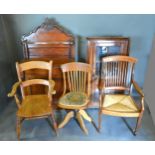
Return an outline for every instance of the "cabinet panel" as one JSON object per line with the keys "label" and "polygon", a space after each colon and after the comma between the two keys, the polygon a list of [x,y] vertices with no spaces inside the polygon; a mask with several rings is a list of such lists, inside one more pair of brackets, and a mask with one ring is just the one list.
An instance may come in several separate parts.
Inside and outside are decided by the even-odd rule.
{"label": "cabinet panel", "polygon": [[[42,60],[46,61],[53,60],[52,78],[56,83],[56,84],[55,88],[57,93],[54,97],[54,101],[57,102],[58,99],[62,93],[63,89],[63,82],[61,70],[60,66],[62,64],[70,62],[75,61],[75,38],[69,31],[65,29],[56,22],[55,20],[51,19],[46,19],[44,23],[43,23],[34,30],[28,34],[27,34],[22,37],[22,41],[24,56],[24,60],[22,61],[38,60]],[[35,70],[24,73],[26,79],[33,78],[42,78],[47,79],[48,77],[46,72]],[[44,93],[47,89],[40,86],[37,87],[32,87],[28,90],[26,90],[27,92],[32,94],[39,93]]]}
{"label": "cabinet panel", "polygon": [[88,52],[87,62],[92,65],[93,72],[92,77],[91,89],[92,91],[92,102],[90,103],[90,107],[98,107],[98,86],[100,71],[100,64],[102,57],[104,57],[114,55],[129,55],[129,38],[121,37],[90,37],[88,38],[87,39],[87,54]]}

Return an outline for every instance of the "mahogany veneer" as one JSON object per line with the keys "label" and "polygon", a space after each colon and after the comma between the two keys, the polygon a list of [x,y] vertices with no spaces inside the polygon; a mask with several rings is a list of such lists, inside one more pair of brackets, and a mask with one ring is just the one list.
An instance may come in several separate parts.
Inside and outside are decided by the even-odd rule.
{"label": "mahogany veneer", "polygon": [[[68,31],[61,26],[53,19],[46,19],[44,23],[43,23],[31,32],[27,34],[22,37],[22,41],[24,56],[24,61],[35,60],[48,60],[46,61],[52,60],[53,62],[52,78],[56,83],[55,88],[57,93],[54,97],[54,99],[55,103],[62,93],[63,88],[62,72],[61,74],[60,65],[62,64],[70,62],[75,61],[75,37]],[[28,79],[33,76],[33,78],[43,78],[47,79],[47,74],[45,71],[37,70],[31,70],[31,71],[25,73],[25,78]],[[31,87],[31,90],[27,92],[32,94],[35,93],[42,93],[46,90],[43,87],[39,86],[38,87],[34,86],[36,87]]]}

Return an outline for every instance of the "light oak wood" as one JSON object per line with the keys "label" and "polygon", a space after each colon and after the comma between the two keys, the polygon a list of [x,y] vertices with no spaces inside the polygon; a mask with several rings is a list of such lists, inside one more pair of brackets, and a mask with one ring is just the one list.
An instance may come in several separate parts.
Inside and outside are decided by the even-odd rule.
{"label": "light oak wood", "polygon": [[[144,108],[144,94],[138,85],[134,80],[134,66],[137,61],[135,58],[126,56],[111,56],[103,58],[102,59],[102,64],[100,80],[99,86],[100,90],[100,96],[99,117],[99,128],[101,128],[101,117],[102,113],[108,115],[123,117],[137,117],[137,123],[135,128],[133,131],[134,134],[136,134],[137,130],[140,128],[142,116],[143,116]],[[131,88],[132,84],[139,95],[140,95],[141,98],[140,107],[137,103],[132,97],[131,90]],[[115,93],[111,94],[110,92],[109,94],[109,90],[117,91],[121,91],[121,94]]]}
{"label": "light oak wood", "polygon": [[68,112],[64,119],[64,121],[59,124],[58,128],[63,128],[70,120],[70,119],[74,117],[74,113],[75,112],[72,111]]}
{"label": "light oak wood", "polygon": [[[61,128],[68,123],[71,117],[73,116],[69,114],[73,114],[75,114],[74,115],[79,123],[80,126],[85,133],[88,134],[88,130],[86,128],[84,123],[83,118],[92,123],[95,123],[91,120],[93,119],[86,113],[85,109],[87,109],[89,101],[90,101],[90,91],[91,93],[90,87],[92,70],[90,65],[85,63],[75,62],[70,63],[64,64],[61,66],[63,74],[64,87],[63,93],[59,101],[58,107],[65,109],[69,109],[72,111],[70,112],[69,112],[61,123],[60,122],[59,128]],[[83,102],[79,104],[75,103],[74,102],[80,99],[77,97],[81,97],[85,99],[84,100],[80,100],[80,102]],[[66,95],[71,95],[71,101],[66,99],[67,98]],[[64,105],[64,99],[66,103]]]}
{"label": "light oak wood", "polygon": [[[18,76],[19,82],[17,82],[13,85],[11,93],[8,94],[8,97],[10,97],[14,96],[17,106],[18,106],[18,110],[16,114],[17,116],[17,127],[16,132],[17,130],[17,136],[19,140],[20,138],[21,122],[24,120],[29,119],[27,120],[32,119],[45,118],[49,117],[51,118],[53,122],[54,128],[57,134],[57,125],[54,116],[54,114],[52,102],[52,94],[55,94],[55,90],[54,89],[55,83],[52,79],[51,75],[52,67],[52,61],[47,62],[41,61],[28,61],[30,62],[20,63],[16,63],[17,74]],[[41,69],[48,70],[48,80],[42,79],[33,79],[25,80],[23,72],[24,72],[32,69]],[[32,85],[43,85],[47,87],[47,93],[45,94],[39,94],[33,95],[29,94],[25,94],[25,92],[24,88],[26,87],[30,87]],[[21,89],[22,96],[22,100],[19,100],[17,92],[17,88],[20,87]]]}
{"label": "light oak wood", "polygon": [[90,122],[92,122],[92,118],[89,116],[88,115],[85,111],[81,109],[80,111],[79,109],[79,113],[83,116],[84,119]]}
{"label": "light oak wood", "polygon": [[64,82],[64,89],[63,94],[64,94],[68,91],[66,90],[78,92],[83,92],[87,94],[89,97],[90,93],[90,88],[91,76],[92,70],[90,65],[85,63],[75,62],[71,62],[73,63],[68,63],[61,66],[63,74]]}

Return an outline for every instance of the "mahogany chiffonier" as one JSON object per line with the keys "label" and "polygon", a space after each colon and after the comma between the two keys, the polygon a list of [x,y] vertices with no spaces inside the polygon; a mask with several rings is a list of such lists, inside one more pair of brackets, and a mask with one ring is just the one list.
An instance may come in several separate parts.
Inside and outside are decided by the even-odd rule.
{"label": "mahogany chiffonier", "polygon": [[87,62],[92,65],[93,70],[91,88],[92,92],[92,102],[90,103],[90,107],[98,107],[98,98],[99,93],[98,88],[100,72],[100,61],[102,57],[114,55],[129,55],[129,38],[125,37],[88,37],[87,40]]}
{"label": "mahogany chiffonier", "polygon": [[[55,82],[56,83],[55,87],[56,91],[56,95],[54,95],[54,102],[55,104],[62,93],[63,89],[63,84],[62,73],[59,65],[70,62],[75,61],[75,37],[67,30],[63,27],[58,24],[54,19],[49,19],[47,18],[43,23],[31,32],[30,33],[23,36],[21,41],[22,41],[24,56],[24,61],[37,60],[43,60],[47,61],[52,60],[53,62],[52,74],[52,78]],[[33,70],[26,73],[25,74],[25,78],[27,79],[33,76],[33,78],[37,77],[42,78],[47,78],[47,74],[44,70],[44,73],[41,69],[40,71],[37,70]],[[37,93],[41,93],[46,91],[46,89],[40,86],[34,87],[32,86],[25,92],[33,94],[34,92]]]}

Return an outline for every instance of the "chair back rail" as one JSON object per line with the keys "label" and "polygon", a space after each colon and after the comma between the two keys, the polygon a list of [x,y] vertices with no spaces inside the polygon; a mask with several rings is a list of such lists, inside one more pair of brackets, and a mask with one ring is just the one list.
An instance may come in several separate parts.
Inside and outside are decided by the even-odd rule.
{"label": "chair back rail", "polygon": [[34,79],[30,80],[27,80],[22,82],[22,86],[25,87],[33,85],[39,84],[47,86],[51,86],[50,85],[48,80],[40,79]]}
{"label": "chair back rail", "polygon": [[29,62],[25,62],[20,64],[17,62],[16,63],[16,67],[19,80],[21,80],[22,72],[27,71],[25,70],[37,69],[41,69],[48,70],[49,72],[48,77],[49,75],[49,80],[51,80],[52,73],[51,75],[52,71],[51,73],[52,69],[52,61],[47,62],[43,61],[27,61]]}

